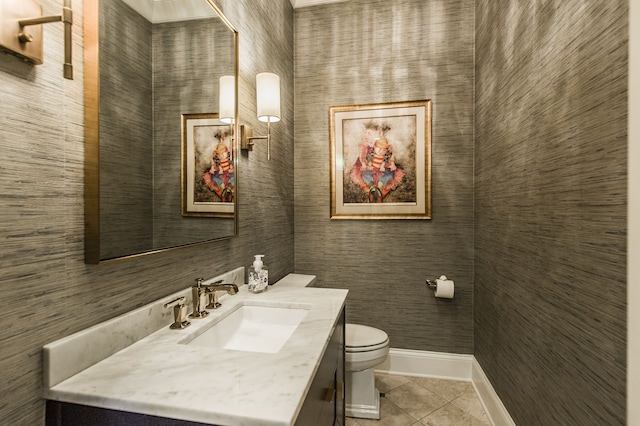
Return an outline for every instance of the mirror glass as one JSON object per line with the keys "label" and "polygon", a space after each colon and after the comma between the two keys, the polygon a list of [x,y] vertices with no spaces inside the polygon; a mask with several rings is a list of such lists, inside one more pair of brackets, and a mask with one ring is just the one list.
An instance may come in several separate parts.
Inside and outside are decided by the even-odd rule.
{"label": "mirror glass", "polygon": [[[85,224],[85,257],[88,264],[232,237],[237,234],[235,172],[237,151],[233,137],[237,113],[237,32],[210,0],[104,0],[85,2]],[[231,83],[232,89],[221,96],[221,76]],[[221,121],[220,105],[234,114]]]}

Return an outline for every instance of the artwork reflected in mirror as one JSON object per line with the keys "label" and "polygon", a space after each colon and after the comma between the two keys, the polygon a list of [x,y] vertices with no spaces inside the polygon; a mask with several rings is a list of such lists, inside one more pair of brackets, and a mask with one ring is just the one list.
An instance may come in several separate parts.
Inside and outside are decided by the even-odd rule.
{"label": "artwork reflected in mirror", "polygon": [[232,145],[233,136],[229,125],[220,121],[217,114],[183,114],[183,184],[182,215],[187,216],[230,217],[234,214],[235,176]]}
{"label": "artwork reflected in mirror", "polygon": [[[146,0],[85,1],[85,101],[86,117],[85,206],[86,214],[85,250],[87,263],[94,263],[232,237],[236,234],[235,205],[236,196],[234,126],[217,120],[220,101],[220,76],[237,76],[237,33],[215,5],[207,0],[176,0],[159,2]],[[210,191],[208,200],[192,202],[206,207],[204,212],[186,210],[184,199],[184,145],[183,117],[205,116],[217,122],[208,130],[215,129],[223,137],[229,164],[224,172],[216,168],[208,185],[203,179],[197,188]],[[214,148],[212,139],[206,149],[210,171]],[[233,98],[233,111],[238,111]],[[205,135],[196,139],[204,142]]]}

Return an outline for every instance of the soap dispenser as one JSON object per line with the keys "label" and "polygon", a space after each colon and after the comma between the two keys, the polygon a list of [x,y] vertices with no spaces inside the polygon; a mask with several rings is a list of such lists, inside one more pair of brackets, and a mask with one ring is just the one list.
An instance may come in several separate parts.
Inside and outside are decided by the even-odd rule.
{"label": "soap dispenser", "polygon": [[249,269],[249,277],[248,288],[250,292],[256,293],[260,293],[268,288],[268,269],[264,264],[262,259],[265,255],[255,255],[253,264]]}

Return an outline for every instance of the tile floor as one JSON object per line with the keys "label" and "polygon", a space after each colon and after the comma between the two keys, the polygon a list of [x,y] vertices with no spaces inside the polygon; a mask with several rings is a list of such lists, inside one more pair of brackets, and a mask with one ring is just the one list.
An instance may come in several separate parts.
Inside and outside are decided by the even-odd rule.
{"label": "tile floor", "polygon": [[392,375],[376,373],[376,386],[384,396],[380,399],[381,407],[381,420],[373,420],[350,418],[346,418],[346,426],[481,426],[492,426],[471,383],[470,382]]}

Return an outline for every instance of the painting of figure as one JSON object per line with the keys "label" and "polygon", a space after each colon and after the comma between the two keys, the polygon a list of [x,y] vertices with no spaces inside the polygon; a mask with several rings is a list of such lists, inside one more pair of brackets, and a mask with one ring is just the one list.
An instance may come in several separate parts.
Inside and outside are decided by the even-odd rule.
{"label": "painting of figure", "polygon": [[330,107],[332,194],[332,218],[366,219],[379,218],[430,218],[430,169],[431,149],[430,120],[431,116],[430,101],[336,107]]}
{"label": "painting of figure", "polygon": [[216,114],[183,114],[182,169],[182,216],[230,217],[234,214],[235,184],[235,169],[233,139],[233,128],[228,124],[221,122]]}

